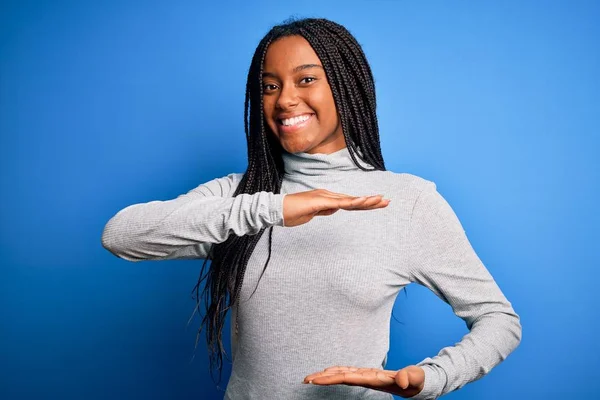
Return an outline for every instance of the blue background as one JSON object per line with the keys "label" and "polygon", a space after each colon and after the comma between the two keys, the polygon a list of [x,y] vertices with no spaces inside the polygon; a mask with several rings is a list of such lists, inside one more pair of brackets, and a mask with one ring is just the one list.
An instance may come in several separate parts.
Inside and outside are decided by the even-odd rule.
{"label": "blue background", "polygon": [[[191,364],[198,317],[186,328],[195,303],[190,296],[201,266],[200,260],[129,263],[102,249],[100,238],[104,224],[119,210],[132,203],[171,199],[210,179],[246,169],[246,144],[243,129],[243,103],[247,70],[256,45],[271,26],[293,15],[327,17],[345,25],[363,45],[376,79],[382,148],[388,170],[412,173],[433,181],[457,213],[473,246],[523,320],[523,341],[513,354],[483,378],[446,397],[450,399],[538,399],[593,398],[599,378],[598,312],[598,234],[600,73],[600,3],[593,1],[414,2],[386,0],[303,3],[290,2],[102,1],[3,1],[0,11],[0,130],[1,134],[0,327],[0,399],[100,399],[127,398],[222,399],[210,380],[204,337]],[[394,312],[388,369],[400,369],[457,342],[466,332],[465,324],[451,312],[451,308],[421,286],[412,285],[398,296]]]}

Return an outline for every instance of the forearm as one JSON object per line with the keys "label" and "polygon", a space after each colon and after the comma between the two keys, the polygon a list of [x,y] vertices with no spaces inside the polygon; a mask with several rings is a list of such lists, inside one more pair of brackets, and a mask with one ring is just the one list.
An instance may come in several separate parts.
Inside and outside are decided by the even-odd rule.
{"label": "forearm", "polygon": [[235,197],[184,195],[172,200],[134,204],[120,211],[107,222],[102,235],[102,243],[105,248],[118,257],[131,261],[163,259],[176,252],[184,253],[186,247],[195,246],[196,250],[204,250],[208,247],[199,244],[215,244],[224,242],[232,233],[238,236],[257,234],[261,229],[275,225],[283,225],[283,194],[276,194],[269,192],[259,192],[252,194],[241,194]]}
{"label": "forearm", "polygon": [[517,314],[509,311],[503,312],[498,311],[480,316],[473,325],[470,332],[463,337],[456,345],[443,348],[435,357],[427,358],[416,364],[425,370],[425,387],[414,399],[435,399],[450,392],[461,388],[465,385],[481,378],[501,362],[519,345],[521,338],[521,324]]}

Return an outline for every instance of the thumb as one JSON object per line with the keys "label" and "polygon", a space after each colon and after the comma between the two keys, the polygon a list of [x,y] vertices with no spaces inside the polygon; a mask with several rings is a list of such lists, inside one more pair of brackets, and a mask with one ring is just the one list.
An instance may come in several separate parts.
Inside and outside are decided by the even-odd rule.
{"label": "thumb", "polygon": [[396,373],[395,378],[396,383],[400,388],[404,389],[408,388],[409,384],[409,377],[408,372],[406,368],[403,368]]}
{"label": "thumb", "polygon": [[408,366],[399,371],[398,372],[395,377],[395,381],[402,389],[406,389],[410,386],[421,388],[424,383],[424,372],[422,368],[417,366]]}

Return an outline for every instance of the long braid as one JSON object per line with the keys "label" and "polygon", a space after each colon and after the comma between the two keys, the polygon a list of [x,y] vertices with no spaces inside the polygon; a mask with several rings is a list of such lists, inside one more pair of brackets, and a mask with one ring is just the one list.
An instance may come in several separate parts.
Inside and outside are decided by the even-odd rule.
{"label": "long braid", "polygon": [[[374,82],[371,70],[359,43],[344,27],[326,19],[307,18],[298,20],[290,20],[273,27],[261,40],[255,51],[248,73],[244,106],[244,126],[248,148],[248,167],[233,195],[252,194],[262,191],[280,194],[284,171],[281,147],[265,123],[263,111],[262,75],[265,56],[270,44],[283,37],[297,35],[304,37],[311,45],[322,63],[331,88],[342,129],[354,163],[363,170],[386,170],[380,147]],[[222,243],[212,245],[202,266],[199,279],[194,288],[196,304],[192,317],[200,305],[200,296],[205,304],[205,313],[196,337],[196,348],[201,331],[205,327],[209,354],[211,375],[216,366],[219,370],[219,382],[221,377],[224,350],[222,342],[222,332],[227,312],[238,301],[248,262],[265,229],[264,227],[257,234],[241,236],[231,235]],[[273,227],[269,229],[268,257],[259,279],[263,276],[271,256]],[[360,161],[370,164],[374,168],[368,169],[361,165]],[[357,146],[361,149],[362,156],[359,161],[357,154]],[[201,296],[198,290],[205,279],[206,280]],[[211,261],[209,270],[204,274],[207,261]]]}
{"label": "long braid", "polygon": [[[356,100],[359,105],[359,110],[365,110],[367,116],[372,117],[364,119],[367,124],[366,131],[367,135],[372,135],[372,139],[379,141],[379,136],[377,120],[375,115],[376,103],[374,80],[371,70],[365,55],[355,38],[351,35],[342,33],[346,30],[339,25],[325,20],[323,24],[327,30],[333,33],[332,37],[336,47],[342,49],[339,53],[344,59],[345,62],[351,64],[351,70],[357,72],[357,79],[350,79],[351,85],[359,85],[359,88],[354,86],[354,92],[359,90],[364,96],[351,96],[350,100]],[[374,158],[382,158],[380,147],[369,146],[368,151],[374,152],[370,155]],[[361,120],[361,118],[356,119]]]}

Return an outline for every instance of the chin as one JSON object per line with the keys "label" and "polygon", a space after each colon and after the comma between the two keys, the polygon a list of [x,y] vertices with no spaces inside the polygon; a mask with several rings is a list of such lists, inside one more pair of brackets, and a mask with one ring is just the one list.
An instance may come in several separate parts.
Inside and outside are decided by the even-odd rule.
{"label": "chin", "polygon": [[313,145],[309,144],[287,143],[283,142],[281,144],[283,148],[284,149],[289,153],[294,153],[307,152],[311,150]]}
{"label": "chin", "polygon": [[305,150],[296,146],[282,146],[285,150],[286,151],[289,153],[295,154],[296,153],[305,152]]}

